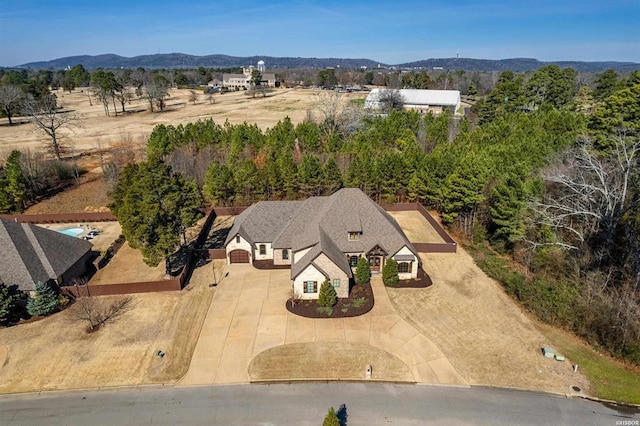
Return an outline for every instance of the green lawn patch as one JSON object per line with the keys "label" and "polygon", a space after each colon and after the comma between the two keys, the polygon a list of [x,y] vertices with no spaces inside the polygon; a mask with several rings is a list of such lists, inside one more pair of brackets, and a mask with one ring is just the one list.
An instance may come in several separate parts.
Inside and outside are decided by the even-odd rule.
{"label": "green lawn patch", "polygon": [[640,404],[640,370],[628,366],[606,355],[601,355],[595,350],[586,344],[569,335],[550,326],[544,325],[542,331],[550,339],[557,351],[567,356],[573,363],[577,363],[592,384],[594,396],[604,399],[627,403]]}

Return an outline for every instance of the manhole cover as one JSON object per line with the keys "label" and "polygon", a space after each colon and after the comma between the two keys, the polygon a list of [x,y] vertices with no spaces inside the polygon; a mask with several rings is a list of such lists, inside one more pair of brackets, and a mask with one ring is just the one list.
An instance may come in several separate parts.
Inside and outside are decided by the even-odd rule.
{"label": "manhole cover", "polygon": [[581,388],[577,386],[572,386],[572,390],[576,392],[581,392]]}

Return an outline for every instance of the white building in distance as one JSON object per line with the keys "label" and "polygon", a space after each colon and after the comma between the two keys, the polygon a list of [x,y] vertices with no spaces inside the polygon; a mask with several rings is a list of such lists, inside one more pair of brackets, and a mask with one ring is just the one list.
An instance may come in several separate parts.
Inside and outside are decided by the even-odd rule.
{"label": "white building in distance", "polygon": [[[255,68],[252,65],[248,67],[243,67],[243,73],[241,74],[224,73],[223,76],[222,86],[229,89],[236,90],[248,89],[251,85],[251,75]],[[276,86],[276,78],[274,73],[265,73],[265,64],[263,60],[258,62],[257,70],[261,73],[262,77],[260,85],[272,88]]]}
{"label": "white building in distance", "polygon": [[[438,114],[446,110],[454,114],[460,109],[461,103],[460,91],[454,90],[432,90],[410,89],[399,89],[398,91],[404,100],[404,108],[407,109],[415,110],[421,113],[431,113]],[[393,90],[391,89],[373,89],[366,98],[365,107],[372,109],[378,109],[381,107],[379,99],[382,93],[386,90]]]}

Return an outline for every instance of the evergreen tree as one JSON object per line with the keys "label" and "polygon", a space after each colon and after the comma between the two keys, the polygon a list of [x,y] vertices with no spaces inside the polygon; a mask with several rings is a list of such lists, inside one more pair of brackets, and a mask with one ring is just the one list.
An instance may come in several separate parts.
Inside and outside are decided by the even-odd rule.
{"label": "evergreen tree", "polygon": [[298,176],[301,191],[307,196],[315,196],[320,195],[322,188],[322,171],[319,159],[315,155],[305,154],[299,167]]}
{"label": "evergreen tree", "polygon": [[329,280],[325,280],[321,285],[318,298],[318,306],[323,307],[333,307],[337,302],[337,295],[335,289]]}
{"label": "evergreen tree", "polygon": [[4,323],[10,319],[15,312],[17,305],[18,298],[14,291],[8,287],[1,283],[0,284],[0,323]]}
{"label": "evergreen tree", "polygon": [[595,87],[593,93],[594,98],[599,101],[602,101],[613,94],[620,86],[619,77],[617,73],[613,69],[609,69],[598,75],[598,76],[595,82]]}
{"label": "evergreen tree", "polygon": [[414,173],[409,181],[407,188],[407,201],[412,202],[416,202],[421,204],[425,202],[427,191],[427,187],[422,179],[415,173]]}
{"label": "evergreen tree", "polygon": [[147,264],[151,266],[157,265],[171,254],[179,242],[179,230],[181,226],[188,227],[193,225],[202,214],[199,209],[202,207],[203,201],[195,182],[186,180],[179,173],[173,173],[170,166],[159,160],[130,164],[123,170],[113,195],[114,201],[109,206],[121,224],[123,233],[131,247],[140,249]]}
{"label": "evergreen tree", "polygon": [[212,200],[217,206],[232,204],[235,192],[233,174],[226,165],[221,164],[214,160],[207,169],[204,181],[203,191],[206,198]]}
{"label": "evergreen tree", "polygon": [[296,197],[298,185],[297,172],[297,167],[293,159],[293,155],[291,150],[286,150],[276,160],[282,181],[282,191],[285,195],[287,199],[292,199]]}
{"label": "evergreen tree", "polygon": [[33,316],[45,316],[54,312],[59,306],[59,302],[58,297],[54,289],[46,283],[36,282],[35,297],[30,297],[27,303],[27,312]]}
{"label": "evergreen tree", "polygon": [[342,175],[338,166],[334,158],[330,156],[323,168],[323,185],[325,193],[329,195],[333,193],[342,187]]}
{"label": "evergreen tree", "polygon": [[386,286],[396,286],[399,280],[397,263],[394,259],[390,258],[386,262],[383,268],[382,274],[383,282]]}
{"label": "evergreen tree", "polygon": [[341,426],[340,420],[334,408],[332,407],[331,407],[324,419],[323,424],[322,426]]}
{"label": "evergreen tree", "polygon": [[5,168],[6,184],[5,190],[8,195],[13,206],[13,210],[20,211],[23,209],[26,190],[26,183],[20,163],[20,152],[16,150],[13,150],[7,160]]}
{"label": "evergreen tree", "polygon": [[371,276],[371,272],[369,263],[366,258],[363,257],[358,260],[355,276],[356,283],[361,285],[370,282]]}

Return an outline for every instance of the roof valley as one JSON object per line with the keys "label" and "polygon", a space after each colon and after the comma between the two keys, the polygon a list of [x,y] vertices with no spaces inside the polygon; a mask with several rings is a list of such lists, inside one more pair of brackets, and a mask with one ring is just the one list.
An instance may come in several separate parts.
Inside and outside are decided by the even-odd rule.
{"label": "roof valley", "polygon": [[[37,258],[41,263],[44,269],[51,279],[56,277],[56,273],[47,256],[30,226],[24,223],[21,223],[21,227],[32,246],[37,255]],[[36,259],[32,259],[29,261],[33,261]]]}

